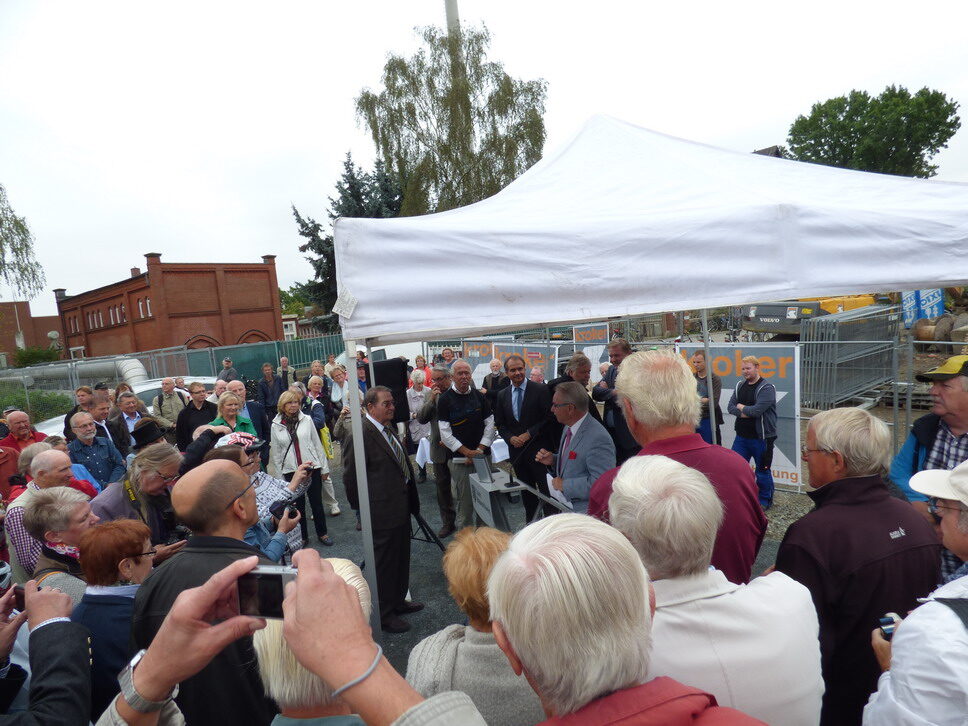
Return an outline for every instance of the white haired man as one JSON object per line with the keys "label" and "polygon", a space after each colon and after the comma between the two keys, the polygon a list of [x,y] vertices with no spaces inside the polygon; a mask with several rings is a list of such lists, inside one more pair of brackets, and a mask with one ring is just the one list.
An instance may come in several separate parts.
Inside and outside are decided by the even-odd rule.
{"label": "white haired man", "polygon": [[[964,565],[947,583],[933,592],[926,603],[918,607],[898,625],[892,641],[885,640],[878,627],[872,634],[872,644],[884,673],[880,677],[877,691],[864,709],[863,720],[864,725],[889,724],[897,726],[919,726],[930,724],[957,726],[968,712],[968,565]],[[927,470],[914,474],[909,483],[913,490],[927,497],[932,514],[940,517],[944,546],[963,560],[968,560],[968,461],[952,470]]]}
{"label": "white haired man", "polygon": [[[950,357],[941,365],[915,377],[919,382],[930,383],[933,406],[930,412],[916,420],[904,444],[891,463],[890,479],[900,487],[914,507],[932,524],[937,523],[928,510],[928,499],[909,485],[910,476],[921,470],[951,470],[968,459],[968,354]],[[945,547],[941,560],[941,576],[945,579],[962,565],[962,560]]]}
{"label": "white haired man", "polygon": [[182,393],[176,389],[175,379],[169,377],[162,380],[160,394],[153,399],[151,411],[153,417],[161,428],[166,431],[166,437],[170,443],[175,443],[175,429],[178,416],[188,405],[188,395]]}
{"label": "white haired man", "polygon": [[[725,508],[724,522],[718,533],[712,556],[712,565],[722,571],[731,583],[749,582],[753,565],[768,524],[757,498],[757,488],[752,471],[739,455],[719,446],[707,444],[696,431],[700,410],[695,381],[691,369],[681,357],[660,351],[644,351],[630,356],[622,363],[615,389],[623,405],[628,426],[636,440],[642,447],[641,454],[667,456],[706,475],[716,490]],[[608,517],[608,501],[617,469],[613,469],[601,477],[593,486],[588,509],[589,514],[604,519]]]}
{"label": "white haired man", "polygon": [[885,423],[857,407],[824,411],[811,418],[802,455],[807,464],[815,509],[789,527],[777,553],[776,569],[802,583],[810,590],[819,619],[822,666],[825,685],[821,725],[858,723],[869,694],[875,689],[880,671],[869,642],[870,630],[886,612],[907,612],[938,583],[940,547],[932,527],[911,506],[891,496],[883,479],[890,456],[891,437]]}
{"label": "white haired man", "polygon": [[655,597],[649,677],[668,676],[714,694],[721,705],[733,707],[768,723],[789,726],[817,726],[824,688],[821,674],[817,616],[808,589],[785,575],[775,572],[745,585],[730,584],[723,573],[709,566],[717,531],[723,519],[723,506],[705,475],[664,456],[637,456],[624,463],[615,480],[609,504],[611,522],[634,546],[652,579]]}
{"label": "white haired man", "polygon": [[[487,587],[495,638],[516,673],[526,677],[548,717],[543,726],[593,726],[618,723],[675,726],[714,724],[741,726],[763,723],[732,709],[717,706],[714,696],[664,677],[648,681],[651,617],[648,574],[628,540],[615,529],[584,515],[564,514],[539,520],[517,534],[490,573]],[[485,723],[466,694],[447,691],[424,701],[393,669],[372,642],[356,595],[314,551],[302,550],[294,557],[299,573],[284,602],[286,640],[301,663],[332,685],[354,683],[342,696],[367,723],[392,723],[396,726],[450,725],[479,726]],[[328,603],[321,611],[318,602]]]}

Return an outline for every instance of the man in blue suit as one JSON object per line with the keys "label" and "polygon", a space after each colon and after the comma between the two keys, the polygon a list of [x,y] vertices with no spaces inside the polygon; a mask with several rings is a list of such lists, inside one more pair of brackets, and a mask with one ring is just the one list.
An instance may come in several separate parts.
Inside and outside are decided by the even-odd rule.
{"label": "man in blue suit", "polygon": [[269,455],[269,424],[264,406],[259,402],[252,400],[246,400],[246,387],[240,379],[228,383],[227,390],[237,396],[243,401],[243,405],[238,415],[250,419],[255,429],[257,438],[264,442],[260,453],[263,469],[267,466]]}
{"label": "man in blue suit", "polygon": [[552,410],[556,419],[562,426],[562,437],[556,454],[542,448],[534,459],[549,468],[552,476],[552,486],[569,499],[575,513],[587,513],[590,489],[597,479],[616,465],[616,451],[612,438],[604,426],[588,414],[589,397],[583,386],[576,382],[567,382],[556,385],[552,405]]}

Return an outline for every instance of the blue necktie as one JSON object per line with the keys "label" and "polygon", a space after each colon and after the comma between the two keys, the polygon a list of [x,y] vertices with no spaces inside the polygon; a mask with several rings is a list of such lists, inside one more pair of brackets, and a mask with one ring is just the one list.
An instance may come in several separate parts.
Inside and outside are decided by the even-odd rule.
{"label": "blue necktie", "polygon": [[520,420],[522,398],[523,392],[522,387],[515,387],[513,390],[514,395],[513,400],[513,413],[516,420]]}

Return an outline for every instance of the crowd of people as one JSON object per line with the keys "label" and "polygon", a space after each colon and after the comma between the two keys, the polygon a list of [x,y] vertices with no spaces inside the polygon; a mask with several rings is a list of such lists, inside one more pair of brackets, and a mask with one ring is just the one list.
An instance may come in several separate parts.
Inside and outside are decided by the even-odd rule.
{"label": "crowd of people", "polygon": [[[286,360],[263,366],[259,400],[251,400],[228,358],[212,395],[200,384],[167,379],[149,409],[130,391],[80,389],[59,441],[34,431],[25,412],[7,412],[8,437],[0,441],[8,564],[0,570],[0,723],[131,724],[549,724],[963,724],[968,701],[968,356],[957,356],[917,377],[931,385],[933,411],[920,419],[893,460],[888,426],[861,408],[832,409],[812,416],[802,451],[815,509],[787,528],[773,566],[757,576],[753,566],[765,535],[774,487],[764,474],[775,435],[775,391],[749,357],[727,408],[737,418],[734,450],[719,447],[721,383],[707,384],[704,358],[636,351],[619,339],[609,346],[610,365],[600,385],[590,386],[591,360],[577,352],[559,377],[544,383],[519,355],[495,362],[479,387],[468,362],[451,353],[433,366],[417,358],[404,393],[410,416],[396,416],[395,392],[368,379],[366,361],[354,361],[363,405],[362,438],[354,441],[346,392],[353,379],[335,360],[315,361],[302,379]],[[328,466],[339,446],[346,498],[354,512],[369,508],[380,627],[391,635],[411,628],[405,617],[424,606],[408,598],[412,515],[420,512],[417,485],[433,476],[444,539],[443,578],[466,622],[451,624],[415,645],[403,677],[386,661],[369,628],[370,590],[355,562],[322,559],[310,545],[309,520],[319,545],[333,545],[325,520],[341,513]],[[497,438],[507,444],[509,466],[532,489],[521,499],[526,526],[514,535],[481,525],[470,494],[476,459],[489,465]],[[282,621],[239,615],[235,580],[257,566],[290,561],[298,571],[285,593]],[[361,504],[354,452],[363,447],[369,499]],[[412,456],[425,440],[428,470],[415,465]]]}

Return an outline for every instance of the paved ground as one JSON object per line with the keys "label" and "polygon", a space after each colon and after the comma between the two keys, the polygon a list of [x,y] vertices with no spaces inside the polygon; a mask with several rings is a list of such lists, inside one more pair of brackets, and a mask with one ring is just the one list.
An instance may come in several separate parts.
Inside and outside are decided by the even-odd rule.
{"label": "paved ground", "polygon": [[[406,617],[413,627],[411,631],[401,634],[382,634],[382,645],[389,660],[400,673],[405,673],[408,656],[411,650],[420,640],[450,624],[467,622],[448,594],[441,567],[441,551],[432,543],[413,541],[411,545],[410,589],[412,597],[426,605],[423,611]],[[328,530],[335,543],[332,547],[313,545],[324,557],[343,557],[359,563],[363,557],[361,535],[355,529],[355,520],[346,500],[339,463],[337,459],[330,462],[336,490],[343,512],[339,517],[327,517]],[[437,511],[433,478],[429,476],[428,481],[418,486],[421,502],[421,513],[435,532],[442,524]],[[799,511],[805,505],[807,511],[811,507],[809,499],[802,495],[778,493],[773,510],[769,514],[771,519],[786,520],[789,510]],[[758,573],[773,563],[782,532],[772,525],[754,566],[754,573]],[[519,503],[510,505],[511,525],[519,529],[524,523],[523,506]],[[783,522],[783,532],[789,522]]]}

